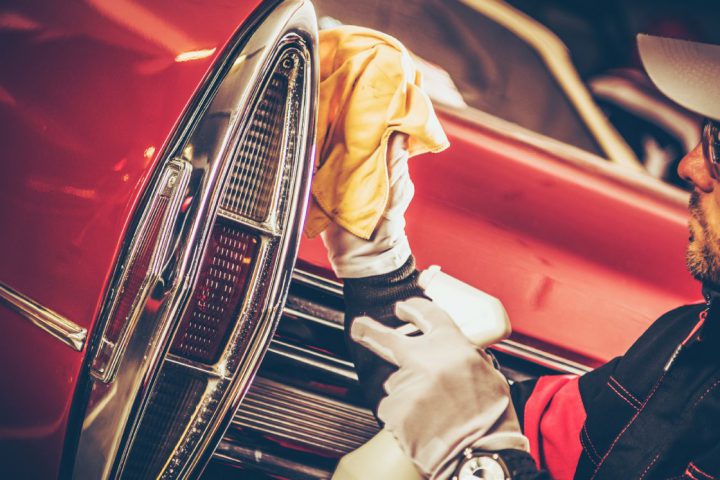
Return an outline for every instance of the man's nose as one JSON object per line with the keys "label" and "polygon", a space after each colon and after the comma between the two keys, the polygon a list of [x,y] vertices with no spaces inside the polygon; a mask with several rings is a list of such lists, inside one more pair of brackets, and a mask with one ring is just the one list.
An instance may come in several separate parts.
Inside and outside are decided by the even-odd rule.
{"label": "man's nose", "polygon": [[715,182],[707,168],[704,158],[701,144],[698,144],[694,149],[687,153],[678,166],[678,175],[685,180],[692,183],[698,189],[706,193],[712,192],[715,184]]}

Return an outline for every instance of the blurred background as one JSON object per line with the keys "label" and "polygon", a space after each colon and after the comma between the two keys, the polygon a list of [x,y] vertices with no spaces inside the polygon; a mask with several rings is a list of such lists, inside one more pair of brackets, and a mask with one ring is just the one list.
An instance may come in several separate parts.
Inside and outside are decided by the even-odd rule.
{"label": "blurred background", "polygon": [[[438,106],[456,110],[481,111],[546,136],[606,158],[611,157],[598,140],[596,129],[579,111],[577,104],[567,90],[568,77],[577,75],[611,124],[649,174],[682,188],[688,188],[675,172],[677,164],[684,154],[698,142],[702,119],[665,99],[649,81],[640,64],[635,41],[638,32],[720,44],[720,3],[703,0],[511,0],[504,2],[481,0],[421,0],[348,2],[340,0],[314,0],[322,29],[345,23],[374,28],[395,36],[421,59],[428,92]],[[574,73],[547,62],[548,56],[557,61],[557,50],[551,51],[554,39],[565,44]]]}

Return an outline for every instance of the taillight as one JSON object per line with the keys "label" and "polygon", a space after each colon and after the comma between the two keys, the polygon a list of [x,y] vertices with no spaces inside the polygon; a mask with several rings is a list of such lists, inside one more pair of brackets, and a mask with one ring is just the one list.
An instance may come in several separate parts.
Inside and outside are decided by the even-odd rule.
{"label": "taillight", "polygon": [[313,8],[309,0],[287,0],[262,6],[258,18],[221,57],[160,155],[149,191],[140,202],[132,236],[120,255],[102,311],[104,325],[91,350],[93,377],[106,383],[93,381],[74,466],[75,478],[196,478],[209,458],[256,372],[280,316],[294,263],[308,195],[314,145],[314,109],[317,81],[314,51],[316,26]]}
{"label": "taillight", "polygon": [[[306,58],[302,51],[289,47],[278,51],[232,154],[218,205],[217,215],[209,233],[197,276],[158,378],[151,391],[124,467],[125,474],[167,478],[182,477],[189,455],[203,444],[222,421],[229,421],[228,411],[232,400],[247,385],[274,325],[270,319],[279,316],[278,300],[288,286],[286,279],[278,290],[279,278],[288,276],[289,271],[280,271],[290,209],[289,199],[296,195],[292,190],[301,145],[296,137],[301,130],[303,93],[306,86]],[[184,432],[174,428],[178,422],[186,426]]]}
{"label": "taillight", "polygon": [[189,179],[190,167],[188,161],[174,160],[168,164],[165,174],[161,178],[152,195],[147,209],[140,221],[141,227],[130,245],[130,258],[114,296],[115,300],[105,327],[97,354],[93,360],[91,373],[102,381],[107,382],[113,379],[130,333],[145,302],[149,289],[157,279],[168,250],[167,240],[170,234],[170,228],[182,203]]}
{"label": "taillight", "polygon": [[244,232],[237,226],[228,221],[219,221],[213,229],[195,290],[175,336],[171,352],[188,359],[208,364],[216,363],[229,333],[229,329],[240,315],[240,311],[248,285],[248,278],[257,254],[259,241],[258,236]]}

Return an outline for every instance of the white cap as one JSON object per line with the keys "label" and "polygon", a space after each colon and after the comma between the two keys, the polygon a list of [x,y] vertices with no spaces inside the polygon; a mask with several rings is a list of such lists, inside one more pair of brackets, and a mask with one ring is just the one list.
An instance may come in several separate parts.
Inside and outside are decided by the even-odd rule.
{"label": "white cap", "polygon": [[715,120],[720,120],[720,45],[713,45],[641,34],[637,37],[640,56],[649,76],[661,92],[677,103],[692,111]]}

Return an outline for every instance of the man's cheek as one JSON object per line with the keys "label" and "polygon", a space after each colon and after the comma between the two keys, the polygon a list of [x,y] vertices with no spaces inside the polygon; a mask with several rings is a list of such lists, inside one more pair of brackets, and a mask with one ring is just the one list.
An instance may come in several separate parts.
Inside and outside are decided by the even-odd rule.
{"label": "man's cheek", "polygon": [[688,239],[691,243],[701,238],[701,230],[698,223],[696,219],[691,217],[688,224],[690,238]]}
{"label": "man's cheek", "polygon": [[716,194],[711,196],[704,196],[700,201],[700,209],[707,223],[707,226],[711,232],[720,237],[720,204],[718,204],[720,197],[716,197]]}
{"label": "man's cheek", "polygon": [[700,199],[700,203],[707,214],[711,214],[716,215],[720,214],[720,191],[715,190],[710,194],[703,195]]}

